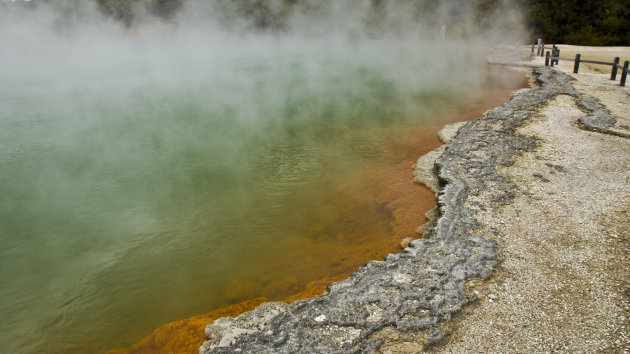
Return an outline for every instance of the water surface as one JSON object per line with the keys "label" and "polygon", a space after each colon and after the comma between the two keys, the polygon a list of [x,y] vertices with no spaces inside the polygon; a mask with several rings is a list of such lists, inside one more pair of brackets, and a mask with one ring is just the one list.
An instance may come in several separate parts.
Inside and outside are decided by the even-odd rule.
{"label": "water surface", "polygon": [[[474,49],[442,43],[332,40],[309,42],[257,37],[186,42],[128,40],[100,46],[68,42],[48,56],[34,48],[3,54],[0,63],[4,83],[0,88],[0,312],[0,349],[4,352],[95,352],[130,345],[161,324],[205,312],[255,297],[281,298],[300,291],[311,281],[353,271],[360,263],[378,256],[384,244],[391,247],[404,237],[414,235],[415,229],[398,229],[396,219],[421,216],[402,216],[396,212],[406,207],[392,205],[382,166],[399,166],[411,131],[437,125],[475,97],[474,93],[492,83],[482,65],[483,55]],[[472,66],[454,67],[464,55]]]}

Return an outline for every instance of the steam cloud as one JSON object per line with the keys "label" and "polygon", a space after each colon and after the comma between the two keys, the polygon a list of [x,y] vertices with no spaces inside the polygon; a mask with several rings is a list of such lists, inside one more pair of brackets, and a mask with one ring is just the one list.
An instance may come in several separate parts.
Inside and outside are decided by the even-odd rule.
{"label": "steam cloud", "polygon": [[[254,259],[257,245],[253,239],[235,250],[216,247],[185,258],[191,264],[180,286],[164,286],[163,260],[160,247],[148,246],[168,243],[175,251],[212,243],[207,233],[196,235],[200,225],[218,235],[236,227],[208,226],[213,215],[198,214],[204,207],[223,216],[221,209],[256,210],[246,198],[264,183],[274,184],[283,178],[300,180],[322,167],[319,154],[342,154],[349,148],[344,140],[318,151],[308,144],[360,126],[378,126],[383,121],[425,113],[451,95],[481,85],[488,46],[497,43],[518,43],[523,37],[518,10],[510,1],[312,0],[189,0],[156,10],[155,6],[170,1],[0,0],[0,225],[0,352],[45,352],[71,333],[74,346],[58,348],[60,352],[93,352],[121,345],[145,334],[155,325],[175,319],[152,314],[155,324],[143,320],[147,313],[138,314],[139,327],[132,335],[119,323],[101,321],[103,307],[115,318],[133,318],[130,312],[146,306],[134,285],[141,278],[144,293],[158,294],[174,305],[182,294],[164,292],[185,289],[189,280],[215,276],[218,289],[237,265],[207,265],[203,259],[237,258],[248,252]],[[129,258],[144,260],[157,271],[123,279]],[[298,147],[304,145],[303,156],[277,157],[287,141]],[[190,239],[177,240],[161,231],[185,229],[190,223]],[[238,236],[261,234],[260,229],[235,222]],[[185,189],[195,188],[191,197],[174,205]],[[113,294],[112,284],[125,288]],[[114,4],[132,4],[121,9]]]}

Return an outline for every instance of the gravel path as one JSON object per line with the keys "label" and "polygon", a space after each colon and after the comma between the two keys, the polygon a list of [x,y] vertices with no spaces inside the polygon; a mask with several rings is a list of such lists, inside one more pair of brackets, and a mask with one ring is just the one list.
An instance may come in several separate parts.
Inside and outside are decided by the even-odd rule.
{"label": "gravel path", "polygon": [[627,352],[630,347],[630,256],[630,140],[579,129],[574,122],[585,114],[578,109],[573,96],[559,95],[540,111],[540,116],[516,132],[538,139],[536,149],[521,156],[513,166],[503,168],[499,171],[518,185],[517,197],[508,205],[498,208],[490,208],[478,215],[484,235],[496,235],[500,261],[494,278],[476,291],[483,294],[473,311],[468,310],[457,324],[450,341],[434,350],[446,352],[497,351],[535,352],[546,351],[595,352]]}
{"label": "gravel path", "polygon": [[514,182],[519,188],[513,203],[497,208],[490,208],[478,215],[482,232],[496,241],[499,249],[499,261],[494,277],[488,282],[471,289],[481,295],[479,302],[463,311],[454,322],[452,336],[431,349],[440,352],[487,352],[506,351],[529,352],[630,352],[630,138],[630,90],[608,79],[609,75],[588,71],[576,75],[571,73],[572,65],[562,65],[556,69],[570,75],[572,86],[582,100],[594,100],[615,122],[599,132],[585,131],[591,128],[580,123],[586,116],[582,102],[576,102],[575,95],[560,94],[542,107],[536,116],[515,132],[536,139],[536,148],[520,156],[512,166],[500,168],[500,173]]}

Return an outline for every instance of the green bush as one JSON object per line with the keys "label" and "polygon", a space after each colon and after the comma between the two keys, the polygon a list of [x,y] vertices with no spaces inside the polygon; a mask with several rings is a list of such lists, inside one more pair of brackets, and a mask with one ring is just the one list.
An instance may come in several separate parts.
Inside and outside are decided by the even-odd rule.
{"label": "green bush", "polygon": [[555,1],[539,0],[521,0],[524,8],[528,26],[530,30],[532,42],[538,37],[549,43],[558,43],[599,46],[630,45],[630,1],[608,0],[559,0]]}

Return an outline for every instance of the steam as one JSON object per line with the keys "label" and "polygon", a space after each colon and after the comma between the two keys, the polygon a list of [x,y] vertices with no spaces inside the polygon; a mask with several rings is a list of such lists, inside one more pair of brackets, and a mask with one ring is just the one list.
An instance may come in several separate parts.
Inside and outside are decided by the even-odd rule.
{"label": "steam", "polygon": [[[113,15],[105,16],[102,4],[114,3],[103,0],[99,6],[96,1],[64,0],[4,1],[0,3],[0,44],[2,48],[0,74],[14,82],[49,79],[57,86],[71,79],[83,86],[90,75],[124,75],[126,70],[133,72],[140,64],[155,77],[163,77],[186,65],[188,60],[196,61],[211,60],[225,53],[225,49],[250,48],[260,41],[259,52],[262,56],[278,51],[277,45],[292,42],[288,47],[317,46],[316,42],[333,43],[344,46],[380,40],[403,45],[415,45],[421,55],[442,56],[438,51],[428,52],[422,49],[423,41],[442,39],[443,34],[449,41],[461,41],[484,47],[496,43],[517,43],[523,38],[518,9],[510,0],[483,1],[460,1],[456,0],[428,1],[358,0],[351,1],[317,0],[290,1],[286,0],[244,0],[238,1],[216,0],[187,0],[165,19],[148,10],[150,1],[130,1],[129,17],[134,20],[126,23]],[[487,9],[482,6],[489,3],[495,5]],[[67,75],[71,72],[79,75]]]}
{"label": "steam", "polygon": [[[347,132],[395,124],[403,125],[420,116],[429,121],[435,111],[458,95],[482,85],[488,46],[498,42],[518,43],[522,35],[517,12],[507,1],[497,1],[482,19],[476,17],[481,2],[466,1],[268,0],[187,0],[170,16],[158,16],[145,1],[135,1],[130,18],[107,15],[96,1],[72,0],[0,1],[0,208],[0,332],[0,352],[34,352],[61,342],[59,352],[92,352],[126,344],[179,313],[134,315],[152,299],[136,298],[138,293],[155,293],[174,308],[179,296],[211,289],[224,293],[232,273],[246,272],[233,259],[256,258],[261,235],[270,238],[279,223],[257,220],[260,214],[288,214],[296,210],[280,204],[310,179],[325,179],[327,174],[344,173],[349,161],[379,154],[378,142],[362,143],[363,155],[354,156]],[[184,272],[167,278],[168,264],[187,264]],[[133,334],[120,323],[138,317]],[[226,246],[224,240],[250,236],[237,246]],[[101,320],[103,307],[120,322]],[[211,285],[195,285],[197,280],[214,279]],[[75,346],[62,341],[70,332]],[[285,223],[299,223],[301,213]],[[225,305],[220,298],[208,306]],[[225,260],[226,264],[209,264],[213,260]]]}

